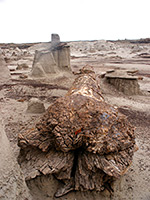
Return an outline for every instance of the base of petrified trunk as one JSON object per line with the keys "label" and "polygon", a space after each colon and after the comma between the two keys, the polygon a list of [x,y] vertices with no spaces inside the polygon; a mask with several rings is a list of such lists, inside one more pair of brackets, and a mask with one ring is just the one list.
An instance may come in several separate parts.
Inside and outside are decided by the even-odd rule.
{"label": "base of petrified trunk", "polygon": [[60,197],[74,190],[77,191],[87,191],[89,190],[102,191],[105,189],[111,190],[110,185],[114,178],[108,175],[100,169],[99,163],[101,156],[91,153],[85,151],[81,148],[77,149],[74,151],[68,152],[66,153],[52,149],[47,152],[43,152],[36,148],[27,148],[23,151],[21,150],[18,160],[25,175],[25,180],[30,180],[38,176],[44,175],[48,175],[53,174],[55,178],[63,183],[63,186],[59,188],[55,194],[55,197]]}

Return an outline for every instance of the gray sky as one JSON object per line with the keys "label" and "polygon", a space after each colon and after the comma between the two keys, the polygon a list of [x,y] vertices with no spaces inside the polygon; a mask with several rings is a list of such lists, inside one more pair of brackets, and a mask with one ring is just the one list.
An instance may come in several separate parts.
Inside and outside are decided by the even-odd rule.
{"label": "gray sky", "polygon": [[150,0],[0,0],[0,43],[17,42],[15,43],[32,42],[46,42],[51,40],[51,33],[57,33],[60,35],[61,41],[84,40],[117,39],[134,39],[150,37]]}

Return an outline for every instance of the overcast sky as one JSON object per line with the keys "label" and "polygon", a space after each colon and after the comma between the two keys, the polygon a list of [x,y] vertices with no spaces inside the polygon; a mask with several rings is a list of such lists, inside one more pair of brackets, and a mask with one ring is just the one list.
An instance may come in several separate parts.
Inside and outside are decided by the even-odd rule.
{"label": "overcast sky", "polygon": [[60,35],[61,41],[86,40],[92,40],[109,39],[113,40],[120,39],[134,39],[150,37],[150,0],[0,0],[0,43],[5,43],[12,42],[16,43],[33,42],[47,42],[51,40],[51,33],[57,33]]}

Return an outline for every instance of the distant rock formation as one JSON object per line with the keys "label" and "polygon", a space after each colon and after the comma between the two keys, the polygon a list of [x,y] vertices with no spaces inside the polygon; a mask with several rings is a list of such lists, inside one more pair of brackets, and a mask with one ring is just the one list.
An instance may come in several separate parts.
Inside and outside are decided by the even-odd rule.
{"label": "distant rock formation", "polygon": [[43,77],[52,75],[57,74],[60,72],[70,71],[70,46],[67,46],[66,43],[60,43],[60,39],[58,35],[56,34],[52,34],[51,48],[47,50],[41,51],[36,51],[35,54],[33,65],[31,73],[32,78],[33,77]]}
{"label": "distant rock formation", "polygon": [[59,45],[60,41],[60,38],[58,34],[51,34],[51,48],[54,48]]}
{"label": "distant rock formation", "polygon": [[2,54],[1,49],[0,52],[0,84],[4,84],[9,82],[8,81],[12,80],[11,79],[10,71],[9,71],[8,67],[7,67]]}
{"label": "distant rock formation", "polygon": [[1,115],[0,118],[0,199],[3,200],[18,200],[22,199],[23,200],[27,199],[30,200],[31,198],[28,192],[28,190],[24,180],[24,177],[18,164],[13,155],[12,150],[9,143],[8,139],[5,133],[3,123]]}
{"label": "distant rock formation", "polygon": [[125,71],[127,70],[117,70],[110,72],[105,75],[107,82],[111,84],[118,90],[122,92],[126,95],[136,95],[140,94],[140,88],[138,82],[138,78],[137,76],[133,76],[133,75],[136,71],[132,70],[134,71],[129,70]]}
{"label": "distant rock formation", "polygon": [[58,70],[57,67],[56,63],[53,56],[52,52],[49,51],[45,52],[40,51],[36,51],[35,54],[32,70],[31,75],[35,77],[45,77],[47,73],[48,74],[52,74],[57,73]]}

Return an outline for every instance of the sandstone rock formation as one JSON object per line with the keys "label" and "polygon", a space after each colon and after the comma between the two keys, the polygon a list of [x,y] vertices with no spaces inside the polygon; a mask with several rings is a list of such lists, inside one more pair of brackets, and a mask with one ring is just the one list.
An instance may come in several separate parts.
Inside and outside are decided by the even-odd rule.
{"label": "sandstone rock formation", "polygon": [[103,191],[105,188],[112,192],[111,184],[114,178],[118,178],[124,174],[132,163],[132,159],[136,146],[135,142],[134,129],[127,120],[125,116],[120,114],[116,108],[107,104],[101,94],[99,86],[96,81],[95,75],[91,69],[83,69],[81,74],[75,81],[73,85],[65,96],[59,99],[48,108],[46,112],[36,124],[35,126],[24,133],[20,133],[18,143],[21,148],[19,159],[19,162],[23,170],[27,180],[29,180],[43,174],[43,175],[54,174],[56,178],[64,183],[64,186],[58,190],[55,196],[59,197],[67,193],[72,190],[76,190],[85,191],[90,190]]}
{"label": "sandstone rock formation", "polygon": [[24,177],[18,164],[13,155],[12,150],[9,143],[8,139],[5,133],[4,128],[2,117],[0,115],[0,199],[3,200],[24,200],[26,199],[30,200],[31,198],[28,192],[28,190],[24,180]]}
{"label": "sandstone rock formation", "polygon": [[53,74],[57,73],[58,69],[56,68],[58,68],[56,64],[56,60],[55,62],[52,52],[48,51],[42,51],[44,52],[38,51],[36,51],[35,54],[32,70],[32,76],[39,77],[46,76],[46,74]]}
{"label": "sandstone rock formation", "polygon": [[59,45],[60,41],[60,38],[58,34],[51,34],[51,48],[54,48]]}
{"label": "sandstone rock formation", "polygon": [[110,72],[105,75],[107,82],[111,84],[115,87],[120,91],[127,95],[136,95],[140,93],[140,88],[138,82],[138,77],[132,75],[132,76],[128,74],[128,71],[124,70],[117,70]]}
{"label": "sandstone rock formation", "polygon": [[1,49],[0,51],[0,84],[4,84],[9,82],[11,79],[10,72],[6,65],[6,64],[2,55]]}
{"label": "sandstone rock formation", "polygon": [[60,43],[60,40],[58,35],[56,34],[52,34],[52,38],[51,47],[49,50],[37,51],[36,50],[35,55],[32,69],[31,74],[32,77],[42,77],[49,76],[53,75],[58,74],[61,72],[69,71],[70,69],[70,47],[65,44],[67,43]]}

